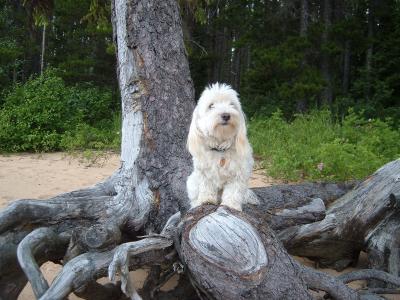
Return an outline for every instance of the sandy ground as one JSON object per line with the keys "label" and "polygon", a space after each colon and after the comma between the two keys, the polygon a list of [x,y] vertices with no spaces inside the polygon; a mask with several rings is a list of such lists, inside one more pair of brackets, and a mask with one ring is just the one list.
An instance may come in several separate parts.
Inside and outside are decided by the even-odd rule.
{"label": "sandy ground", "polygon": [[[98,158],[95,162],[82,159],[82,158],[69,156],[63,153],[52,153],[48,154],[34,154],[0,155],[0,210],[16,199],[30,198],[39,199],[45,199],[56,195],[62,193],[93,185],[98,182],[105,179],[113,173],[120,165],[119,155],[113,154]],[[256,170],[253,175],[250,184],[253,187],[259,187],[281,183],[263,175],[263,170]],[[42,271],[49,282],[53,280],[61,268],[60,266],[49,262],[41,266]],[[139,270],[132,273],[135,280],[135,286],[139,287],[143,284],[147,271],[145,270]],[[18,299],[21,300],[28,300],[35,299],[28,283]],[[309,266],[313,266],[312,262],[306,259],[296,257],[296,259]],[[320,269],[335,276],[340,273],[330,269]],[[359,281],[352,284],[353,287],[361,287],[365,285],[365,282]],[[174,278],[165,286],[165,290],[174,285]],[[365,259],[360,259],[361,268],[365,263]],[[68,298],[74,300],[79,298],[73,295]],[[387,299],[400,300],[400,297],[392,297]],[[104,282],[107,279],[100,279]],[[346,272],[351,270],[347,268]]]}

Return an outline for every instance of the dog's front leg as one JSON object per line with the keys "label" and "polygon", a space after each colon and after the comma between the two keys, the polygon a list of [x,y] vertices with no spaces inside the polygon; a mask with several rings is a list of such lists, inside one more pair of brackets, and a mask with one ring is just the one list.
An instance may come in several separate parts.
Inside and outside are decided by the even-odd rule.
{"label": "dog's front leg", "polygon": [[189,197],[191,201],[191,206],[194,207],[199,206],[206,203],[213,204],[218,204],[218,187],[215,182],[205,176],[201,173],[196,171],[190,175],[187,182],[188,192]]}
{"label": "dog's front leg", "polygon": [[240,211],[242,211],[242,203],[244,203],[247,192],[247,188],[246,184],[245,184],[240,181],[234,181],[225,185],[222,195],[222,200],[221,205],[225,205]]}

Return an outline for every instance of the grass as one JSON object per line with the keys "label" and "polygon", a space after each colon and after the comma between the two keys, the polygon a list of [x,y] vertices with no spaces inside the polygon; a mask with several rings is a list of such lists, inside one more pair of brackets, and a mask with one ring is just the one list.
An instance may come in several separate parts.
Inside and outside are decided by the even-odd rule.
{"label": "grass", "polygon": [[308,180],[336,181],[340,180],[361,179],[373,173],[377,168],[390,161],[400,157],[400,135],[399,130],[392,128],[390,119],[385,121],[374,119],[367,120],[352,111],[340,122],[334,120],[330,112],[325,110],[296,115],[293,121],[289,122],[284,119],[279,111],[268,118],[258,116],[251,119],[249,123],[249,136],[255,155],[260,157],[262,161],[262,166],[268,170],[268,175],[276,178],[294,181],[307,179]]}

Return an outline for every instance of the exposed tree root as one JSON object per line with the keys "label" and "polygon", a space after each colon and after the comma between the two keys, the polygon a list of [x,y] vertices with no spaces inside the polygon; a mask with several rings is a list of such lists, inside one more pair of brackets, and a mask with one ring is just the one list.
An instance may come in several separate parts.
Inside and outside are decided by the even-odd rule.
{"label": "exposed tree root", "polygon": [[108,251],[104,252],[94,252],[86,253],[76,257],[67,263],[55,279],[49,288],[40,299],[43,300],[52,300],[63,299],[75,290],[84,289],[86,284],[100,277],[104,276],[113,256],[114,251]]}
{"label": "exposed tree root", "polygon": [[[203,298],[207,299],[211,297],[222,298],[229,293],[238,294],[227,285],[214,290],[209,287],[219,280],[199,280],[199,276],[224,276],[240,265],[244,269],[261,259],[256,281],[260,283],[258,289],[249,291],[245,287],[247,280],[240,279],[235,286],[246,290],[246,297],[254,298],[267,296],[271,299],[282,297],[291,297],[291,290],[296,289],[296,297],[310,298],[307,288],[325,291],[334,299],[380,299],[372,290],[356,292],[346,286],[345,282],[361,279],[376,279],[399,287],[400,278],[374,270],[356,272],[336,278],[302,266],[291,259],[275,239],[267,224],[284,236],[283,241],[291,245],[294,241],[287,239],[288,227],[296,232],[300,229],[302,235],[325,222],[329,223],[333,208],[327,208],[328,216],[324,218],[327,206],[336,197],[346,192],[349,186],[310,184],[264,188],[254,190],[261,200],[258,206],[245,206],[245,214],[226,209],[219,210],[214,207],[203,207],[197,212],[190,211],[182,220],[179,212],[171,216],[159,234],[152,232],[140,237],[137,231],[146,223],[146,207],[136,203],[144,190],[135,191],[135,187],[129,184],[124,186],[117,175],[113,179],[96,187],[64,194],[45,201],[21,200],[0,212],[0,229],[3,233],[0,237],[0,256],[0,266],[4,266],[15,258],[17,245],[19,263],[31,283],[36,297],[43,299],[62,299],[74,291],[82,297],[88,299],[97,292],[97,299],[119,297],[118,287],[132,299],[141,299],[134,288],[128,271],[143,266],[151,266],[151,273],[141,294],[149,298],[167,299],[174,295],[195,294],[196,286]],[[232,231],[228,248],[237,246],[253,232],[251,242],[243,244],[238,253],[245,251],[245,247],[255,246],[260,250],[248,252],[261,254],[253,262],[228,259],[227,268],[220,272],[206,259],[203,265],[201,255],[196,253],[201,244],[187,244],[192,226],[197,234],[216,225],[211,236],[218,244],[209,247],[223,251],[212,258],[225,265],[221,236],[224,231]],[[4,273],[6,269],[0,268],[0,285],[6,288],[1,293],[9,299],[15,299],[25,282],[21,270],[9,263],[8,274]],[[162,293],[159,289],[175,272],[172,265],[179,260],[177,255],[187,264],[189,273],[182,277],[176,290]],[[63,258],[64,268],[49,288],[38,267],[47,260],[59,261]],[[386,206],[379,206],[380,212],[372,216],[364,216],[374,224],[390,209],[397,209],[397,197],[391,195]],[[114,281],[118,272],[121,276],[121,283],[117,285],[109,284],[103,287],[94,281],[108,273]],[[5,279],[15,278],[15,286],[1,282]],[[281,278],[287,279],[292,278],[288,286],[282,284]],[[266,260],[262,260],[261,249],[266,248]],[[134,241],[118,245],[126,238]],[[333,229],[328,225],[326,233],[331,234]],[[116,193],[112,185],[119,186]],[[307,245],[314,243],[311,237]],[[199,269],[192,270],[200,262]],[[196,227],[197,221],[204,225]],[[233,236],[242,237],[234,241]],[[187,258],[194,254],[196,259]],[[182,251],[181,242],[186,250]],[[212,222],[203,228],[207,222]],[[36,263],[34,257],[39,257]],[[37,228],[44,225],[48,227]]]}
{"label": "exposed tree root", "polygon": [[335,278],[320,271],[305,267],[299,265],[299,269],[301,270],[299,274],[304,280],[309,288],[316,290],[324,291],[329,294],[333,298],[339,300],[343,300],[358,299],[359,295],[356,291],[350,288]]}
{"label": "exposed tree root", "polygon": [[344,274],[341,275],[336,278],[340,280],[344,283],[347,283],[358,280],[366,280],[373,279],[377,280],[400,287],[400,277],[398,277],[383,271],[372,269],[362,269],[364,270],[359,270]]}
{"label": "exposed tree root", "polygon": [[20,265],[31,284],[34,293],[36,298],[40,298],[46,291],[49,287],[34,257],[36,255],[43,255],[47,256],[50,254],[45,249],[51,249],[51,251],[59,250],[58,251],[65,249],[69,239],[69,235],[57,235],[51,228],[38,228],[25,237],[18,246],[17,254]]}

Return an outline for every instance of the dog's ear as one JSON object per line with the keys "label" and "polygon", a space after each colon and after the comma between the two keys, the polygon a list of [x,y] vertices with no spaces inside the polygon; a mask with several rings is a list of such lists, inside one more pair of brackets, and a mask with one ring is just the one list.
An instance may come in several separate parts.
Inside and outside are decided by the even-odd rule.
{"label": "dog's ear", "polygon": [[199,152],[200,142],[200,133],[198,128],[197,127],[197,117],[198,115],[197,110],[197,106],[193,112],[191,124],[189,130],[189,132],[187,142],[187,148],[191,154],[193,156],[194,156]]}
{"label": "dog's ear", "polygon": [[245,116],[243,112],[241,110],[240,115],[240,122],[235,142],[236,151],[238,152],[239,156],[246,156],[250,150],[249,142],[248,142],[246,125]]}

